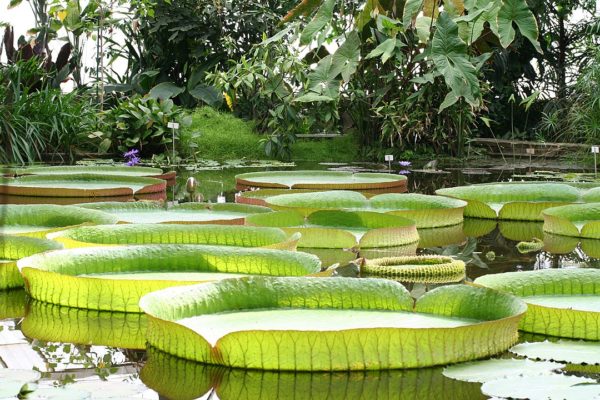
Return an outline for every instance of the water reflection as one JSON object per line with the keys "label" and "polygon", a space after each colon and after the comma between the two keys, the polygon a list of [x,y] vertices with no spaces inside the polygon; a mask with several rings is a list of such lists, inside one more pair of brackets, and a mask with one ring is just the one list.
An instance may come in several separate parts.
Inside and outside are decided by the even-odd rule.
{"label": "water reflection", "polygon": [[6,290],[0,291],[0,320],[5,319],[11,319],[22,318],[25,314],[26,310],[27,298],[26,292],[22,289],[14,289],[10,290]]}
{"label": "water reflection", "polygon": [[271,399],[439,399],[447,398],[460,399],[483,399],[479,384],[466,383],[446,378],[441,374],[441,368],[403,370],[325,373],[301,373],[230,369],[187,361],[150,348],[147,362],[140,372],[140,377],[145,384],[170,400],[181,400],[194,399],[212,392],[222,400]]}

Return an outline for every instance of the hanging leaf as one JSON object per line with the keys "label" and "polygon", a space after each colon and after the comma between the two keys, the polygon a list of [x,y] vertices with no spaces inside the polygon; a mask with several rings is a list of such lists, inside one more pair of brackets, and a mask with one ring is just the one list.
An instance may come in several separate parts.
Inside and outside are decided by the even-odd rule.
{"label": "hanging leaf", "polygon": [[325,0],[317,12],[313,19],[309,22],[301,33],[300,42],[301,45],[305,45],[311,42],[315,34],[322,30],[331,20],[333,16],[333,11],[335,4],[336,0]]}
{"label": "hanging leaf", "polygon": [[318,63],[316,68],[308,76],[309,83],[308,88],[310,91],[315,93],[333,98],[339,97],[339,88],[340,82],[337,78],[339,73],[332,70],[332,64],[333,56],[330,55],[324,58]]}
{"label": "hanging leaf", "polygon": [[428,42],[430,36],[431,28],[435,23],[431,17],[423,16],[419,16],[416,20],[415,26],[420,42],[424,43]]}
{"label": "hanging leaf", "polygon": [[528,39],[538,52],[543,53],[537,40],[538,34],[538,28],[537,23],[533,14],[530,10],[525,0],[504,0],[497,16],[498,22],[498,32],[501,44],[505,48],[509,46],[513,41],[515,36],[515,31],[513,27],[513,23],[517,25],[521,34]]}
{"label": "hanging leaf", "polygon": [[202,101],[208,105],[212,106],[221,104],[223,100],[222,94],[216,87],[209,85],[203,84],[199,84],[193,89],[188,92],[196,99]]}
{"label": "hanging leaf", "polygon": [[405,28],[408,29],[414,22],[421,9],[422,3],[423,5],[423,0],[407,0],[404,7],[402,21]]}
{"label": "hanging leaf", "polygon": [[469,29],[469,40],[466,42],[470,44],[478,39],[481,35],[487,22],[489,29],[498,37],[498,13],[502,5],[501,0],[495,0],[490,2],[489,0],[475,0],[472,5],[468,3],[465,5],[469,13],[468,16],[460,17],[461,21],[465,21],[471,23]]}
{"label": "hanging leaf", "polygon": [[381,56],[382,63],[386,64],[385,63],[392,55],[397,43],[397,38],[388,38],[369,53],[366,57],[368,59],[376,57]]}
{"label": "hanging leaf", "polygon": [[169,99],[183,93],[185,89],[174,84],[170,82],[162,82],[152,88],[149,93],[149,97],[156,99],[163,99],[161,100]]}
{"label": "hanging leaf", "polygon": [[360,39],[356,31],[352,31],[348,35],[343,44],[337,49],[332,58],[332,71],[336,76],[341,73],[343,81],[348,82],[352,74],[356,71],[360,55]]}

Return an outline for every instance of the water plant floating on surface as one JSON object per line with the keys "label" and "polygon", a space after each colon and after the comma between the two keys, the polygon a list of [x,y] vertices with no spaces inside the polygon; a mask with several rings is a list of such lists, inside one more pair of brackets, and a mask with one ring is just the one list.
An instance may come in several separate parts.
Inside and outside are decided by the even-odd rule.
{"label": "water plant floating on surface", "polygon": [[276,248],[284,250],[295,250],[300,235],[289,235],[279,228],[256,227],[233,225],[216,225],[152,224],[120,224],[114,225],[84,226],[48,234],[48,238],[61,243],[67,248],[87,247],[100,245],[137,244],[195,244],[218,245],[245,247],[263,247]]}
{"label": "water plant floating on surface", "polygon": [[364,260],[361,266],[361,276],[366,277],[380,277],[405,282],[439,283],[458,282],[465,278],[466,268],[464,262],[451,257],[443,256],[427,255],[421,256],[393,257],[374,259],[368,259]]}
{"label": "water plant floating on surface", "polygon": [[133,223],[200,224],[230,224],[243,225],[246,217],[253,214],[271,212],[270,208],[241,204],[185,203],[167,207],[164,202],[142,201],[144,202],[115,202],[93,203],[78,205],[83,208],[98,210],[114,215],[120,223]]}
{"label": "water plant floating on surface", "polygon": [[139,245],[132,246],[96,247],[51,251],[19,260],[17,264],[24,278],[27,290],[31,297],[40,301],[72,307],[111,311],[140,312],[138,305],[140,297],[152,291],[168,287],[249,275],[301,276],[319,272],[322,266],[316,256],[304,253],[270,249],[195,245]]}
{"label": "water plant floating on surface", "polygon": [[388,247],[401,246],[418,242],[419,238],[414,222],[405,218],[380,213],[360,211],[353,212],[330,210],[314,212],[305,219],[303,215],[294,211],[283,211],[251,215],[246,218],[246,225],[280,227],[291,235],[297,232],[302,234],[297,247],[306,248],[338,248],[342,249]]}
{"label": "water plant floating on surface", "polygon": [[354,190],[367,191],[373,193],[403,192],[407,191],[407,178],[402,175],[379,173],[355,173],[340,171],[269,171],[267,172],[255,172],[236,175],[236,186],[238,190],[246,190],[251,188],[292,189],[335,190]]}
{"label": "water plant floating on surface", "polygon": [[327,210],[367,211],[384,213],[403,217],[415,221],[417,228],[430,228],[460,224],[463,220],[463,210],[467,203],[461,200],[418,194],[383,194],[374,196],[369,199],[360,193],[349,191],[327,191],[321,192],[279,195],[267,198],[265,203],[274,210],[294,210],[307,216],[316,211]]}
{"label": "water plant floating on surface", "polygon": [[464,200],[469,202],[464,211],[465,217],[533,221],[543,221],[541,213],[544,209],[576,202],[587,201],[594,192],[593,186],[545,182],[538,183],[502,183],[482,184],[440,189],[436,190],[436,194]]}
{"label": "water plant floating on surface", "polygon": [[166,197],[166,181],[160,179],[135,176],[119,176],[99,174],[82,174],[74,174],[30,175],[13,178],[0,178],[0,195],[34,197],[81,198],[83,203],[86,198],[111,197],[128,197],[151,195]]}
{"label": "water plant floating on surface", "polygon": [[437,288],[422,296],[415,304],[409,293],[401,284],[384,279],[247,277],[191,286],[161,290],[142,297],[139,307],[149,315],[148,340],[150,345],[179,357],[206,363],[253,369],[311,371],[342,371],[424,367],[470,360],[496,354],[505,350],[518,340],[517,326],[526,308],[525,304],[513,296],[484,288],[456,285]]}
{"label": "water plant floating on surface", "polygon": [[235,203],[263,206],[268,206],[265,200],[269,197],[285,194],[289,194],[308,193],[315,192],[315,190],[305,189],[262,189],[258,190],[252,190],[240,192],[235,195]]}
{"label": "water plant floating on surface", "polygon": [[4,171],[5,175],[14,176],[37,175],[66,175],[77,174],[75,175],[88,174],[110,176],[146,177],[167,180],[167,181],[175,179],[176,175],[175,171],[164,172],[162,169],[158,168],[134,166],[100,165],[77,165],[73,166],[49,166],[31,167],[11,169]]}
{"label": "water plant floating on surface", "polygon": [[525,331],[547,335],[592,340],[600,340],[600,270],[590,269],[547,269],[535,271],[514,272],[486,275],[476,279],[474,283],[512,294],[523,299],[528,305],[527,313],[521,322],[520,329]]}
{"label": "water plant floating on surface", "polygon": [[23,280],[16,264],[17,260],[38,253],[50,250],[61,249],[63,246],[59,243],[53,241],[38,238],[8,235],[0,234],[0,290],[23,287]]}
{"label": "water plant floating on surface", "polygon": [[0,205],[0,216],[2,219],[2,224],[0,227],[0,234],[4,234],[44,238],[47,233],[53,232],[84,224],[113,224],[118,221],[114,216],[100,211],[84,209],[73,206],[45,205]]}
{"label": "water plant floating on surface", "polygon": [[550,208],[543,211],[544,224],[543,228],[545,232],[557,235],[569,236],[593,239],[600,239],[600,203],[590,203],[586,204],[576,204]]}
{"label": "water plant floating on surface", "polygon": [[509,352],[532,359],[549,360],[564,362],[571,364],[600,365],[600,342],[562,340],[562,339],[557,342],[543,341],[544,342],[521,343],[511,348]]}

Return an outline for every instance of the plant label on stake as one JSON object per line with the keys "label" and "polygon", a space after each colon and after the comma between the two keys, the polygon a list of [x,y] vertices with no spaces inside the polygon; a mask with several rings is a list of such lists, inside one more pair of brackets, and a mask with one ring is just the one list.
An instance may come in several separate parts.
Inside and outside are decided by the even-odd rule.
{"label": "plant label on stake", "polygon": [[394,159],[394,156],[390,154],[388,154],[384,156],[386,162],[387,160],[388,164],[388,168],[391,173],[391,163]]}
{"label": "plant label on stake", "polygon": [[531,164],[532,160],[532,155],[536,154],[535,153],[535,149],[533,148],[527,148],[525,153],[529,155],[529,164]]}
{"label": "plant label on stake", "polygon": [[600,153],[600,147],[598,146],[592,146],[591,149],[591,151],[594,155],[594,173],[596,177],[597,175],[597,154]]}

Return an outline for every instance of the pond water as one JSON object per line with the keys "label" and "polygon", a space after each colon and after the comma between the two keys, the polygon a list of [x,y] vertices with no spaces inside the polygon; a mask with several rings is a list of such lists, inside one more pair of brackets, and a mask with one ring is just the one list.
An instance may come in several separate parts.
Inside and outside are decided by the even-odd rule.
{"label": "pond water", "polygon": [[[72,309],[30,301],[21,289],[0,293],[0,359],[4,367],[30,369],[34,367],[44,373],[40,386],[52,387],[67,384],[74,380],[93,381],[106,378],[117,388],[123,384],[130,391],[108,390],[95,393],[96,398],[192,399],[196,398],[227,399],[319,399],[323,398],[340,399],[368,398],[379,399],[472,399],[485,398],[480,391],[480,384],[461,382],[444,377],[439,368],[398,371],[379,371],[348,373],[285,373],[232,370],[185,361],[154,350],[146,351],[143,334],[146,324],[145,316]],[[421,231],[422,241],[417,252],[421,254],[442,254],[455,256],[467,262],[467,280],[471,281],[484,274],[547,268],[600,268],[600,241],[547,238],[546,248],[522,254],[516,247],[518,242],[544,238],[542,223],[497,222],[488,220],[466,220],[462,226]],[[432,194],[435,189],[474,183],[506,181],[515,173],[524,173],[504,167],[495,168],[451,169],[445,173],[413,172],[409,175],[409,192]],[[200,191],[206,200],[214,201],[221,193],[230,201],[235,200],[234,176],[239,173],[256,171],[256,168],[235,168],[196,170],[182,168],[178,172],[177,184],[171,189],[170,198],[176,201],[186,201],[185,180],[192,175],[200,182]],[[315,251],[327,263],[338,261],[344,263],[358,255],[352,253]],[[295,169],[371,169],[370,165],[314,165],[299,165]],[[406,283],[413,297],[418,297],[437,285]],[[540,341],[548,338],[523,334],[521,340]],[[346,267],[341,273],[350,276],[358,275],[352,267]],[[593,370],[576,374],[596,378],[600,376]]]}

